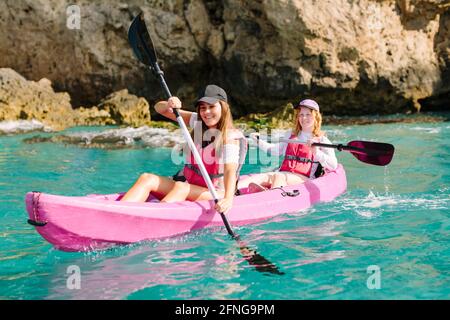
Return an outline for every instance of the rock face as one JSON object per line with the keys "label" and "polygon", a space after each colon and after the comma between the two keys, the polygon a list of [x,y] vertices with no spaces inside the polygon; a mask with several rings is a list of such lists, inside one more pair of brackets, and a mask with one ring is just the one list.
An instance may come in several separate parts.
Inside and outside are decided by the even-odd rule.
{"label": "rock face", "polygon": [[449,53],[450,2],[446,0],[294,0],[222,1],[216,0],[118,1],[77,1],[80,11],[79,30],[77,26],[76,13],[68,0],[7,0],[0,2],[0,66],[13,68],[28,78],[35,80],[45,77],[51,80],[58,91],[68,91],[75,106],[95,104],[99,99],[114,91],[127,87],[133,93],[144,96],[152,103],[163,95],[158,83],[133,56],[127,42],[127,30],[131,20],[139,11],[143,11],[169,85],[173,93],[191,103],[200,88],[209,83],[215,83],[225,88],[230,96],[237,115],[270,110],[307,96],[317,98],[324,113],[343,114],[390,113],[433,109],[437,110],[448,109],[450,88]]}
{"label": "rock face", "polygon": [[89,108],[80,107],[72,110],[69,93],[55,93],[49,80],[44,78],[37,82],[29,81],[11,69],[1,67],[0,72],[0,121],[17,120],[37,120],[54,130],[58,130],[77,125],[121,125],[137,127],[150,124],[149,106],[146,100],[130,94],[126,89],[111,94],[101,101],[99,105]]}
{"label": "rock face", "polygon": [[108,96],[98,104],[98,109],[107,111],[116,124],[123,124],[137,127],[150,122],[149,104],[145,99],[129,94],[128,90],[124,89]]}
{"label": "rock face", "polygon": [[70,102],[70,96],[66,93],[55,93],[51,86],[51,82],[44,78],[37,82],[27,80],[13,70],[9,69],[0,69],[0,121],[15,120],[19,119],[24,120],[38,120],[48,125],[57,130],[65,127],[64,123],[72,124],[72,108]]}

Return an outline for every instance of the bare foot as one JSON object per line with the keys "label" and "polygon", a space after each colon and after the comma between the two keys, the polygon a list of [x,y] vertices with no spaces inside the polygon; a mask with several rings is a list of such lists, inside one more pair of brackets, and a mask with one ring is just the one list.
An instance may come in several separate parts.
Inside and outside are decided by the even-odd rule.
{"label": "bare foot", "polygon": [[254,183],[250,183],[248,187],[249,194],[250,193],[255,193],[265,191],[268,189],[258,184]]}

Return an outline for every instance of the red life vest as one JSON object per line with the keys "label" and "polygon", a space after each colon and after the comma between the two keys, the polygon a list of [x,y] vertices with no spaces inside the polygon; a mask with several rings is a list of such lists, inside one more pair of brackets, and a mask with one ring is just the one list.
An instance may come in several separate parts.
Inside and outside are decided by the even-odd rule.
{"label": "red life vest", "polygon": [[[223,176],[223,165],[220,165],[218,157],[217,158],[214,143],[210,143],[204,147],[197,145],[197,149],[201,157],[206,170],[208,173],[214,186],[217,187],[219,181]],[[207,185],[202,175],[199,167],[195,160],[193,153],[189,151],[183,171],[183,175],[188,183],[200,186],[207,187]],[[239,140],[239,163],[237,171],[237,178],[244,162],[247,150],[247,141],[240,131],[239,133],[233,134],[233,137]]]}
{"label": "red life vest", "polygon": [[[214,143],[210,143],[204,148],[197,146],[197,149],[201,157],[206,170],[208,173],[214,186],[217,187],[218,180],[223,176],[223,173],[219,173],[220,166],[217,158],[215,154],[215,150]],[[201,174],[200,168],[196,162],[194,156],[192,152],[188,152],[187,161],[184,167],[183,174],[186,179],[188,183],[197,185],[207,187],[207,185]]]}
{"label": "red life vest", "polygon": [[[312,150],[308,145],[303,144],[289,143],[286,150],[284,159],[280,168],[280,171],[284,171],[296,173],[301,174],[309,178],[311,173],[312,164],[315,162]],[[290,139],[294,139],[297,137],[295,135],[291,135]]]}

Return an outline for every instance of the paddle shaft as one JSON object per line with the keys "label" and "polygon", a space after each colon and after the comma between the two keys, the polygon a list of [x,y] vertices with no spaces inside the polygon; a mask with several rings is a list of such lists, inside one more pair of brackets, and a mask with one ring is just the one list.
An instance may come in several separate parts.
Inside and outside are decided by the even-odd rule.
{"label": "paddle shaft", "polygon": [[[128,37],[131,45],[136,56],[143,64],[147,65],[152,72],[156,75],[167,99],[173,97],[165,80],[163,71],[161,69],[158,63],[153,43],[146,27],[142,12],[134,18],[128,32]],[[204,166],[203,162],[184,122],[177,109],[173,107],[173,112],[191,151],[212,196],[216,204],[218,201],[218,196],[207,171]],[[231,230],[231,228],[226,218],[222,212],[221,215],[230,234],[234,237],[236,236]]]}
{"label": "paddle shaft", "polygon": [[340,144],[337,145],[320,143],[313,143],[312,145],[314,146],[330,148],[334,148],[340,151],[344,150],[345,151],[350,151],[353,153],[366,154],[366,150],[365,149],[351,146],[348,146]]}
{"label": "paddle shaft", "polygon": [[[369,150],[364,148],[360,148],[352,146],[349,146],[341,144],[334,145],[334,144],[317,143],[313,143],[312,146],[313,146],[338,149],[336,150],[341,151],[349,151],[353,153],[363,154],[367,154],[369,151],[372,155],[374,153],[378,153],[380,156],[384,153],[378,150]],[[288,143],[307,144],[305,143],[295,139],[281,139],[278,141]]]}
{"label": "paddle shaft", "polygon": [[[218,196],[214,186],[206,169],[204,166],[202,158],[201,158],[183,119],[176,108],[172,109],[176,117],[178,123],[182,130],[183,135],[186,140],[191,151],[205,181],[210,192],[213,197],[215,203],[217,204],[218,200]],[[158,79],[164,91],[167,98],[173,97],[164,78],[163,72],[158,65],[157,61],[154,61],[153,68],[149,68],[158,76]],[[239,236],[234,233],[228,220],[223,212],[219,212],[229,235],[235,239],[239,239]]]}
{"label": "paddle shaft", "polygon": [[[142,63],[148,66],[157,77],[168,99],[172,96],[168,87],[165,81],[163,73],[158,64],[154,47],[143,18],[142,11],[138,16],[134,18],[128,32],[129,41],[136,56]],[[281,275],[285,273],[279,271],[277,267],[254,250],[248,247],[241,241],[239,236],[234,233],[224,213],[220,212],[221,217],[229,235],[239,244],[241,252],[244,254],[244,258],[259,271]],[[213,197],[216,205],[218,201],[217,194],[208,174],[204,167],[203,162],[191,137],[189,134],[185,124],[177,109],[174,109],[174,114],[182,130],[184,136],[199,166],[202,175],[207,184],[209,190]]]}

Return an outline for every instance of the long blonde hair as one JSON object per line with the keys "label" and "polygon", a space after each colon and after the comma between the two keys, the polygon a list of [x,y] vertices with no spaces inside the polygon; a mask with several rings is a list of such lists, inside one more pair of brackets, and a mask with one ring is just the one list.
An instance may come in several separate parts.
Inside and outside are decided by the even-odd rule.
{"label": "long blonde hair", "polygon": [[[310,109],[312,113],[314,120],[314,124],[312,132],[313,136],[318,137],[322,136],[325,134],[321,129],[322,121],[322,117],[320,112],[312,109]],[[297,136],[302,130],[301,124],[300,123],[298,119],[301,108],[296,108],[294,112],[293,134]]]}
{"label": "long blonde hair", "polygon": [[[229,104],[225,101],[219,100],[221,107],[221,117],[216,125],[216,129],[220,131],[221,135],[221,139],[216,139],[214,142],[216,150],[221,150],[223,144],[225,144],[229,131],[234,129],[233,121],[231,112]],[[204,134],[209,128],[204,122],[200,115],[200,104],[198,104],[196,111],[198,115],[198,121],[201,121],[201,128],[202,140]],[[194,129],[191,132],[191,136],[194,140]]]}

